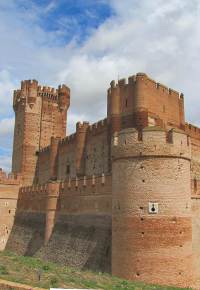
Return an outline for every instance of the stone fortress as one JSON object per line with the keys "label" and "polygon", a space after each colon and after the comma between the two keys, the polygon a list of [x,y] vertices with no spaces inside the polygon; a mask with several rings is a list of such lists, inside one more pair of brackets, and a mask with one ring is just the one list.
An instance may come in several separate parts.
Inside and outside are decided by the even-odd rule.
{"label": "stone fortress", "polygon": [[107,94],[107,118],[94,124],[86,122],[76,124],[76,132],[66,137],[67,113],[70,103],[70,90],[66,85],[59,86],[57,90],[47,87],[41,87],[36,80],[22,81],[20,89],[14,92],[13,106],[15,113],[15,123],[12,168],[12,172],[8,177],[1,169],[0,174],[0,250],[7,249],[23,255],[33,256],[67,265],[111,273],[122,278],[151,283],[186,287],[196,285],[200,277],[200,129],[185,122],[184,111],[184,96],[151,79],[144,73],[139,73],[126,79],[121,79],[116,83],[112,81]]}

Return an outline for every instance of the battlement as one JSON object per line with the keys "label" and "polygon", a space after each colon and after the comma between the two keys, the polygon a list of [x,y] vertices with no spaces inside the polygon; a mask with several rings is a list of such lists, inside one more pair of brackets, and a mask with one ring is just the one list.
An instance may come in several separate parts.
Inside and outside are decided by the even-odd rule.
{"label": "battlement", "polygon": [[21,90],[26,90],[30,88],[37,88],[38,86],[38,81],[34,79],[32,80],[27,80],[21,81]]}
{"label": "battlement", "polygon": [[58,94],[58,90],[54,88],[47,86],[38,86],[38,92],[40,93],[44,93],[56,95]]}
{"label": "battlement", "polygon": [[81,129],[87,129],[89,125],[89,122],[83,121],[85,122],[77,122],[76,125],[76,131],[77,131]]}
{"label": "battlement", "polygon": [[47,192],[48,186],[49,185],[46,184],[42,185],[38,185],[23,187],[20,188],[19,193],[20,194],[27,194],[27,195],[29,194],[36,193],[38,194]]}
{"label": "battlement", "polygon": [[74,142],[76,140],[77,132],[78,130],[82,129],[86,130],[89,135],[94,135],[98,133],[102,132],[103,129],[107,128],[107,118],[104,119],[90,125],[90,123],[85,121],[81,123],[82,122],[78,122],[76,125],[76,132],[68,136],[67,136],[60,141],[60,144],[68,144]]}
{"label": "battlement", "polygon": [[50,150],[50,145],[42,148],[38,151],[39,155],[41,153],[48,153]]}
{"label": "battlement", "polygon": [[44,87],[39,86],[38,89],[38,95],[49,100],[57,102],[58,100],[58,90],[54,88],[43,86]]}
{"label": "battlement", "polygon": [[95,135],[102,132],[102,131],[106,129],[108,124],[107,119],[107,118],[104,119],[90,125],[89,127],[88,134]]}
{"label": "battlement", "polygon": [[133,128],[125,129],[114,135],[112,145],[112,150],[113,158],[130,157],[152,156],[163,157],[167,157],[191,159],[191,144],[189,136],[182,131],[178,129],[171,129],[169,132],[159,127],[146,127],[140,132]]}
{"label": "battlement", "polygon": [[77,178],[70,178],[70,177],[65,181],[61,183],[61,189],[64,190],[66,189],[77,190],[77,188],[89,187],[94,186],[92,187],[104,186],[107,182],[107,177],[109,180],[110,176],[111,175],[105,175],[103,172],[102,175],[98,176],[92,175],[94,176],[85,176],[81,178],[75,177]]}
{"label": "battlement", "polygon": [[185,123],[185,132],[191,136],[191,137],[195,138],[200,139],[200,128],[191,124],[187,123]]}
{"label": "battlement", "polygon": [[63,92],[69,94],[70,94],[70,88],[63,84],[61,85],[59,85],[58,88],[58,93],[62,93]]}
{"label": "battlement", "polygon": [[[60,190],[63,191],[64,189],[68,189],[75,190],[78,188],[80,188],[85,187],[83,188],[90,187],[97,187],[106,185],[109,182],[110,185],[110,180],[111,176],[110,175],[106,175],[103,173],[99,176],[94,176],[96,175],[90,176],[85,176],[81,178],[76,177],[76,178],[69,178],[63,182],[60,182]],[[35,185],[31,186],[21,187],[19,191],[20,194],[30,194],[37,193],[38,196],[38,194],[47,192],[48,188],[48,183],[47,183],[43,185]]]}
{"label": "battlement", "polygon": [[70,89],[65,85],[59,85],[57,89],[47,86],[43,86],[39,85],[37,80],[25,80],[21,82],[21,89],[17,90],[14,91],[13,101],[13,105],[14,109],[16,109],[18,104],[23,103],[25,106],[25,101],[27,98],[28,103],[34,104],[35,102],[36,97],[38,96],[53,102],[59,102],[60,106],[62,107],[66,105],[68,106],[68,100],[70,97]]}
{"label": "battlement", "polygon": [[72,134],[68,136],[67,136],[61,140],[60,141],[61,146],[62,145],[72,143],[76,140],[76,133],[74,133]]}
{"label": "battlement", "polygon": [[6,171],[5,173],[1,167],[0,169],[0,184],[11,185],[16,185],[20,184],[21,179],[21,175],[20,174],[16,174],[12,173],[6,174]]}
{"label": "battlement", "polygon": [[111,90],[111,89],[118,88],[118,87],[122,88],[128,86],[128,85],[132,85],[136,86],[139,83],[144,82],[146,86],[147,86],[152,89],[153,88],[156,90],[164,92],[171,96],[173,96],[179,99],[183,99],[184,97],[184,95],[171,88],[168,87],[161,83],[157,82],[149,77],[144,73],[136,73],[138,74],[128,77],[128,79],[125,78],[118,80],[117,84],[114,80],[110,82],[110,87],[108,90],[110,94]]}

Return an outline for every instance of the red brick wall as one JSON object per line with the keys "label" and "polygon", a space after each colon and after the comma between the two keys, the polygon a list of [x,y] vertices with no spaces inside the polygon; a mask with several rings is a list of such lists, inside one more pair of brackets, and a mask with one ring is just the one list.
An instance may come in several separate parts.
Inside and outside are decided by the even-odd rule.
{"label": "red brick wall", "polygon": [[[120,132],[119,136],[114,141],[113,152],[112,191],[113,214],[112,231],[112,273],[123,278],[142,281],[149,283],[172,285],[178,285],[184,287],[191,286],[193,281],[192,238],[191,188],[190,181],[190,144],[186,135],[177,132],[173,132],[170,139],[172,143],[167,143],[166,132],[153,128],[143,131],[142,141],[138,141],[138,133],[135,129],[130,129]],[[158,214],[149,214],[149,202],[158,203]]]}

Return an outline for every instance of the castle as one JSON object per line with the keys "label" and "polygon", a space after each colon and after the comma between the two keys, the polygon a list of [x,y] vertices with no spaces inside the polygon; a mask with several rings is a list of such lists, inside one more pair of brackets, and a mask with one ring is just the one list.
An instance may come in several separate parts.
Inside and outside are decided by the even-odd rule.
{"label": "castle", "polygon": [[200,129],[185,122],[184,111],[184,96],[151,79],[144,73],[138,73],[137,75],[111,83],[107,93],[107,118],[92,125],[86,122],[76,124],[76,133],[66,137],[67,112],[70,104],[70,90],[66,85],[59,86],[57,90],[47,87],[41,87],[36,80],[22,81],[20,90],[14,91],[13,106],[15,113],[15,123],[12,168],[12,172],[8,177],[1,169],[0,177],[0,250],[7,249],[23,255],[29,255],[77,267],[109,272],[122,278],[151,283],[186,287],[196,285],[200,275]]}

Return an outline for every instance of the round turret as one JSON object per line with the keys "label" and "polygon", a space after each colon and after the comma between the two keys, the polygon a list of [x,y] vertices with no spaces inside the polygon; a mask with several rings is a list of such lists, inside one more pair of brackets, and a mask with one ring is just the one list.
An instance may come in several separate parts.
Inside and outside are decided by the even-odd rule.
{"label": "round turret", "polygon": [[65,85],[61,85],[63,86],[59,86],[58,90],[58,94],[59,104],[60,110],[67,110],[69,108],[70,102],[70,89]]}
{"label": "round turret", "polygon": [[36,102],[38,90],[38,81],[36,80],[26,80],[21,82],[21,97],[27,100],[27,102],[32,109],[33,106]]}
{"label": "round turret", "polygon": [[111,127],[111,134],[115,133],[113,132],[117,132],[120,130],[121,126],[120,105],[121,107],[120,98],[120,87],[118,83],[116,86],[114,81],[112,81],[110,85],[112,85],[111,86],[108,91],[108,106],[107,111],[109,120]]}
{"label": "round turret", "polygon": [[56,180],[57,178],[57,155],[58,149],[60,138],[58,137],[51,137],[50,152],[50,157],[49,172],[50,172],[49,174],[50,180]]}
{"label": "round turret", "polygon": [[87,131],[89,126],[89,122],[85,122],[81,123],[79,121],[76,125],[76,160],[75,158],[76,174],[78,176],[83,176],[85,172],[85,163],[84,156],[86,141]]}
{"label": "round turret", "polygon": [[191,210],[190,166],[191,152],[190,140],[183,132],[174,130],[167,132],[157,127],[149,127],[142,130],[142,135],[138,136],[138,132],[134,129],[126,129],[113,136],[112,153],[113,157],[112,168],[112,196],[113,200],[112,213],[112,274],[127,279],[143,281],[149,283],[169,285],[191,286],[193,280],[192,275],[193,268],[192,261],[192,233]]}

